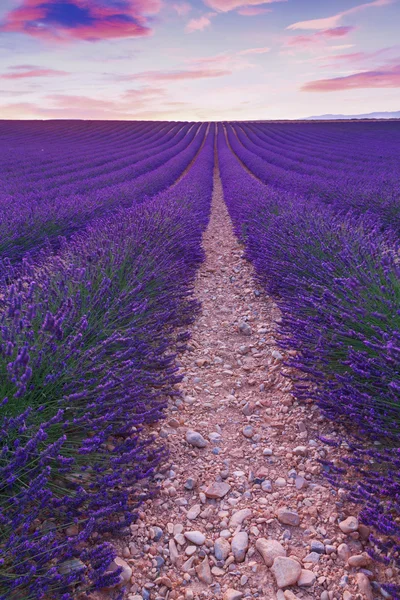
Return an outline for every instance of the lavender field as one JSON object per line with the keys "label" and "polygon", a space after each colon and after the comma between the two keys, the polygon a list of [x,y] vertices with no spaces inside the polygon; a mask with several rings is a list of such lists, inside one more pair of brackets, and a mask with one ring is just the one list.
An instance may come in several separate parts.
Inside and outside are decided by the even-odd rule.
{"label": "lavender field", "polygon": [[[108,590],[106,598],[126,598],[120,579],[122,569],[109,570],[118,553],[114,540],[122,538],[157,494],[158,477],[170,460],[168,442],[153,435],[153,426],[169,416],[168,402],[179,394],[177,385],[185,376],[179,366],[202,308],[193,289],[204,257],[202,238],[210,219],[216,178],[220,178],[223,195],[234,229],[266,300],[272,298],[281,312],[278,339],[287,366],[294,374],[293,396],[308,411],[312,405],[328,420],[331,433],[319,441],[338,450],[338,459],[319,458],[326,481],[358,509],[358,519],[367,532],[369,556],[396,574],[400,568],[400,126],[398,122],[187,123],[180,122],[0,121],[0,424],[0,600],[75,600]],[[394,579],[380,588],[384,597],[400,598],[400,587]]]}

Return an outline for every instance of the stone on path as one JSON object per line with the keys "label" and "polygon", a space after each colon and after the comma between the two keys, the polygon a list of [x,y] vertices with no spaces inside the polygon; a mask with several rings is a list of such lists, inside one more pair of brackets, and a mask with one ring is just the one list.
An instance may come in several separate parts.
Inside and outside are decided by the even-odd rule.
{"label": "stone on path", "polygon": [[225,561],[229,554],[231,549],[230,547],[230,543],[225,539],[221,537],[215,541],[214,546],[214,554],[216,559]]}
{"label": "stone on path", "polygon": [[278,587],[281,588],[296,584],[301,574],[302,569],[299,563],[295,560],[290,558],[278,556],[274,560],[271,570],[275,578]]}
{"label": "stone on path", "polygon": [[211,572],[207,555],[202,562],[197,566],[195,568],[198,577],[202,582],[207,584],[209,585],[213,582],[213,578]]}
{"label": "stone on path", "polygon": [[367,567],[371,562],[371,558],[366,552],[363,553],[359,555],[354,555],[349,557],[348,562],[349,566],[357,568]]}
{"label": "stone on path", "polygon": [[179,557],[179,555],[175,541],[172,539],[170,539],[168,545],[169,543],[169,553],[170,559],[172,564],[175,564],[177,561]]}
{"label": "stone on path", "polygon": [[303,569],[302,568],[300,576],[297,582],[297,585],[300,586],[305,587],[309,587],[313,586],[316,580],[316,576],[312,571]]}
{"label": "stone on path", "polygon": [[367,576],[363,573],[357,573],[356,578],[356,582],[359,590],[367,599],[368,600],[373,600],[373,597],[374,598],[372,589],[371,584]]}
{"label": "stone on path", "polygon": [[209,486],[205,491],[206,497],[213,499],[221,499],[230,491],[231,487],[228,483],[222,482],[215,482]]}
{"label": "stone on path", "polygon": [[186,433],[186,441],[191,445],[198,448],[205,448],[208,444],[207,440],[198,432],[192,430],[188,430]]}
{"label": "stone on path", "polygon": [[299,600],[299,598],[290,590],[285,590],[283,594],[285,600]]}
{"label": "stone on path", "polygon": [[198,504],[196,504],[191,507],[187,513],[187,515],[186,515],[188,520],[195,520],[199,515],[201,511],[201,506]]}
{"label": "stone on path", "polygon": [[232,588],[228,588],[225,592],[223,598],[223,600],[239,600],[243,597],[243,593]]}
{"label": "stone on path", "polygon": [[359,526],[359,523],[357,518],[353,516],[350,516],[343,521],[339,523],[339,527],[343,533],[348,534],[357,531]]}
{"label": "stone on path", "polygon": [[247,508],[235,512],[232,516],[229,522],[229,527],[234,528],[235,528],[239,525],[241,525],[244,521],[252,516],[252,512],[251,509]]}
{"label": "stone on path", "polygon": [[268,540],[264,538],[259,538],[256,542],[256,548],[261,555],[265,563],[269,567],[271,567],[274,561],[274,559],[280,556],[286,557],[286,551],[283,547],[278,541],[274,540]]}
{"label": "stone on path", "polygon": [[248,547],[249,538],[247,532],[239,532],[233,537],[231,545],[232,551],[236,562],[243,562],[245,558]]}
{"label": "stone on path", "polygon": [[252,332],[252,330],[249,324],[245,322],[240,322],[238,326],[238,328],[241,334],[247,336],[251,336]]}
{"label": "stone on path", "polygon": [[337,553],[338,557],[341,561],[346,562],[349,558],[351,553],[348,545],[344,543],[343,543],[338,546]]}
{"label": "stone on path", "polygon": [[277,512],[277,517],[279,521],[283,524],[294,526],[298,526],[300,523],[300,518],[297,512],[291,509],[285,508],[280,508]]}
{"label": "stone on path", "polygon": [[198,546],[202,545],[205,541],[205,536],[202,532],[198,531],[190,531],[184,533],[185,538],[190,542]]}

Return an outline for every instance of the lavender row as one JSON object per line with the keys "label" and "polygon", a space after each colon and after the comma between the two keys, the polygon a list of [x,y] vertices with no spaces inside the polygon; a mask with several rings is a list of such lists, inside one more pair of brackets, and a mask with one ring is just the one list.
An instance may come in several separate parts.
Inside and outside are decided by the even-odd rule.
{"label": "lavender row", "polygon": [[45,170],[51,172],[61,172],[64,164],[67,171],[71,164],[74,168],[81,158],[86,158],[88,145],[92,150],[91,158],[104,156],[110,146],[118,145],[122,150],[132,142],[149,135],[169,129],[174,125],[163,123],[123,123],[124,127],[117,127],[115,123],[105,128],[97,123],[83,123],[79,129],[74,128],[75,123],[66,121],[69,126],[66,131],[63,122],[53,122],[40,123],[38,128],[38,122],[22,122],[23,127],[18,127],[15,122],[2,121],[0,125],[0,139],[2,143],[2,175],[9,169],[19,168],[24,175],[30,175],[39,170]]}
{"label": "lavender row", "polygon": [[[400,567],[400,501],[400,386],[398,380],[400,357],[400,274],[397,237],[389,231],[381,231],[374,218],[349,211],[340,213],[317,199],[310,200],[296,194],[267,186],[245,171],[227,145],[224,134],[220,131],[218,139],[219,162],[225,199],[237,234],[245,243],[247,256],[253,262],[258,280],[267,292],[273,295],[282,311],[280,330],[283,346],[296,350],[296,355],[288,361],[300,373],[295,392],[299,400],[314,398],[325,416],[333,421],[347,433],[343,436],[332,436],[331,444],[351,449],[341,464],[325,463],[328,478],[348,491],[349,497],[361,505],[361,521],[371,528],[372,555],[379,560]],[[395,599],[400,597],[400,587],[385,586]]]}
{"label": "lavender row", "polygon": [[[2,420],[0,432],[0,523],[1,527],[0,598],[4,600],[22,596],[25,600],[47,597],[69,600],[81,589],[110,587],[119,579],[119,572],[108,573],[107,569],[115,554],[111,546],[97,541],[118,530],[124,531],[135,519],[139,504],[151,491],[151,474],[166,452],[142,428],[163,417],[167,394],[174,394],[174,384],[179,380],[174,360],[186,338],[181,328],[190,323],[199,308],[191,293],[195,272],[203,258],[201,235],[208,222],[213,182],[214,126],[192,168],[174,187],[143,204],[120,210],[111,217],[100,219],[62,245],[57,255],[51,254],[36,262],[25,258],[20,277],[1,291],[0,360],[2,379]],[[77,525],[78,535],[68,537],[68,526]]]}
{"label": "lavender row", "polygon": [[56,242],[60,236],[68,236],[87,225],[92,219],[113,211],[117,207],[126,207],[151,197],[170,186],[185,170],[197,154],[203,141],[207,125],[202,125],[198,136],[194,132],[181,142],[178,149],[174,146],[151,159],[146,161],[147,171],[132,180],[128,177],[125,181],[90,192],[91,180],[87,181],[88,192],[84,194],[70,195],[64,198],[42,197],[40,201],[27,194],[22,201],[16,202],[14,198],[4,196],[0,204],[4,210],[0,220],[0,255],[3,259],[0,269],[0,275],[9,277],[10,264],[20,260],[28,250],[35,251],[47,241]]}
{"label": "lavender row", "polygon": [[85,181],[90,178],[92,190],[95,186],[102,187],[116,181],[119,175],[123,180],[130,175],[134,177],[148,170],[148,159],[154,162],[155,156],[174,147],[179,152],[179,142],[184,139],[188,132],[190,126],[177,125],[166,132],[155,131],[143,141],[140,136],[138,140],[130,141],[125,146],[110,144],[106,146],[100,155],[94,153],[95,148],[93,143],[86,144],[82,150],[76,145],[73,164],[68,173],[63,157],[63,144],[59,145],[59,162],[55,174],[45,165],[43,169],[35,170],[34,174],[24,176],[23,171],[20,166],[9,174],[7,183],[3,185],[4,191],[10,194],[20,196],[32,190],[31,186],[35,184],[35,192],[38,199],[43,195],[55,194],[59,197],[75,193],[81,193],[85,191]]}
{"label": "lavender row", "polygon": [[[350,166],[345,169],[340,166],[331,168],[331,177],[326,177],[323,173],[317,174],[311,170],[302,172],[294,170],[292,163],[288,162],[285,156],[285,147],[275,159],[274,163],[270,162],[271,153],[259,145],[254,144],[239,127],[232,128],[228,125],[227,129],[230,146],[240,159],[262,182],[275,188],[293,192],[305,198],[322,200],[326,203],[333,206],[336,211],[356,210],[359,214],[371,213],[381,221],[383,228],[393,228],[398,234],[400,230],[400,181],[398,167],[393,175],[393,165],[391,161],[377,169],[371,163],[367,163],[358,174],[352,174],[352,163],[350,158]],[[398,143],[400,145],[400,128],[397,127]],[[307,156],[305,151],[302,155],[305,161]]]}

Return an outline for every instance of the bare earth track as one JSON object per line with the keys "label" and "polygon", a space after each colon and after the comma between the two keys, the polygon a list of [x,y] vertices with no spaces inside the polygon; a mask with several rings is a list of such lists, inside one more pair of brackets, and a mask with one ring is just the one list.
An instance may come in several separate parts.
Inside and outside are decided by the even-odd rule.
{"label": "bare earth track", "polygon": [[[234,235],[223,197],[219,174],[216,167],[211,221],[202,241],[207,256],[198,273],[194,294],[202,302],[202,313],[193,327],[189,349],[180,360],[185,379],[180,385],[182,397],[171,401],[166,420],[154,428],[169,447],[171,466],[166,476],[162,477],[160,495],[143,507],[139,521],[131,527],[132,536],[121,553],[132,572],[127,600],[153,599],[188,600],[207,598],[237,600],[241,597],[286,600],[372,598],[370,565],[363,551],[365,531],[360,527],[347,535],[336,524],[350,514],[336,490],[332,490],[324,479],[318,459],[326,456],[327,449],[317,438],[328,431],[328,425],[319,415],[316,406],[296,404],[291,393],[290,375],[274,338],[279,312],[273,301],[254,288],[251,265],[242,257],[243,250]],[[302,584],[278,590],[274,575],[256,548],[259,538],[279,541],[286,555],[302,566]],[[346,564],[349,555],[359,556],[357,570]],[[264,542],[258,542],[257,548],[268,547]],[[290,561],[291,570],[299,568]]]}

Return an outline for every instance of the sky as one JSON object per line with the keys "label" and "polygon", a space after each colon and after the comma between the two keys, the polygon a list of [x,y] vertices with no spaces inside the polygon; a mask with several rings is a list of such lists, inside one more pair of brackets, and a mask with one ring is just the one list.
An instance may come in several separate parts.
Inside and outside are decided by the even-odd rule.
{"label": "sky", "polygon": [[182,120],[234,120],[295,119],[327,113],[353,114],[400,110],[400,0],[232,0],[0,0],[0,119],[43,119]]}

